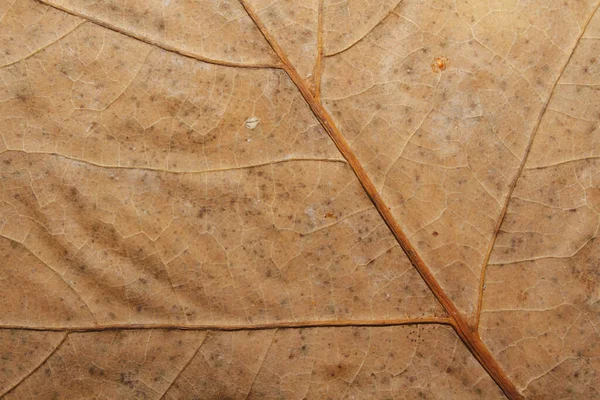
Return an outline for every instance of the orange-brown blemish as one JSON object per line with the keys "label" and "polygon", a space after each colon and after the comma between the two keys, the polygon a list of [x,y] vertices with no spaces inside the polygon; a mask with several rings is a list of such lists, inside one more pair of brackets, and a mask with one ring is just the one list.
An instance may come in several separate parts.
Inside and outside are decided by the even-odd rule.
{"label": "orange-brown blemish", "polygon": [[434,73],[442,72],[442,71],[446,70],[449,61],[445,56],[441,56],[434,59],[434,60],[430,65]]}

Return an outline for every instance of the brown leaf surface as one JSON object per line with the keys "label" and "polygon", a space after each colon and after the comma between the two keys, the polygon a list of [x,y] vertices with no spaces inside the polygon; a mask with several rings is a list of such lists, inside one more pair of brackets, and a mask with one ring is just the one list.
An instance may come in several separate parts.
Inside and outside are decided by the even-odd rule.
{"label": "brown leaf surface", "polygon": [[600,158],[600,17],[598,1],[395,1],[133,0],[6,0],[0,6],[0,397],[10,399],[132,398],[197,399],[472,399],[483,398],[588,399],[600,396],[599,288]]}
{"label": "brown leaf surface", "polygon": [[[600,321],[599,297],[600,293],[600,249],[597,237],[600,224],[600,103],[597,98],[600,73],[598,58],[600,51],[600,13],[595,14],[559,80],[542,120],[521,178],[516,187],[487,270],[487,283],[482,312],[482,335],[502,364],[506,365],[507,372],[526,396],[533,398],[596,398],[600,396],[600,346],[598,328]],[[521,360],[519,366],[511,360]]]}

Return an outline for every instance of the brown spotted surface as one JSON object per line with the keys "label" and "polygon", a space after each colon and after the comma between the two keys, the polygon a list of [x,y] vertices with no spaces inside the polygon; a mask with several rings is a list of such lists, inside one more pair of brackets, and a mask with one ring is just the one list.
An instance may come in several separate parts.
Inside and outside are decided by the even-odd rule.
{"label": "brown spotted surface", "polygon": [[0,0],[0,399],[591,399],[600,397],[600,49],[600,0],[385,0],[130,0]]}

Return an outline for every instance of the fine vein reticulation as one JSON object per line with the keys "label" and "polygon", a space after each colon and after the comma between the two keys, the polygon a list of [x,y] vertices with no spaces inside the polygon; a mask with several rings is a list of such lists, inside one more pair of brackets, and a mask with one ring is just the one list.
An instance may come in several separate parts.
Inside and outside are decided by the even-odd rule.
{"label": "fine vein reticulation", "polygon": [[[157,41],[129,30],[123,29],[114,24],[94,18],[88,15],[81,14],[52,3],[42,0],[36,0],[41,3],[67,13],[89,21],[103,27],[120,33],[148,44],[155,46],[164,50],[178,54],[185,57],[212,64],[232,67],[249,68],[282,68],[281,65],[259,63],[255,64],[250,64],[224,61],[201,56],[195,53],[183,50],[162,42]],[[8,65],[16,63],[14,62]]]}
{"label": "fine vein reticulation", "polygon": [[67,331],[60,340],[55,346],[42,360],[36,367],[32,369],[20,379],[11,387],[3,393],[0,393],[0,398],[2,398],[13,391],[16,388],[24,381],[35,373],[59,350],[66,341],[68,337],[70,332]]}
{"label": "fine vein reticulation", "polygon": [[367,194],[403,249],[406,254],[451,318],[452,326],[472,353],[509,398],[514,399],[522,398],[515,386],[508,377],[480,338],[476,328],[469,324],[466,317],[461,314],[434,277],[430,270],[409,240],[401,227],[386,204],[355,154],[327,111],[311,92],[309,88],[289,60],[283,50],[261,21],[251,6],[244,0],[239,0],[282,62],[284,69],[297,87],[313,112],[341,153],[350,165]]}
{"label": "fine vein reticulation", "polygon": [[509,204],[520,177],[523,173],[527,159],[532,147],[536,135],[539,130],[542,119],[548,107],[549,103],[555,92],[559,81],[571,59],[579,42],[580,42],[587,28],[600,6],[600,3],[598,3],[581,29],[580,34],[575,43],[571,52],[561,68],[554,82],[546,100],[540,112],[532,133],[529,139],[524,155],[518,168],[517,172],[510,185],[499,217],[491,240],[486,253],[481,271],[479,289],[479,295],[476,316],[476,326],[478,327],[481,314],[483,299],[483,294],[485,279],[485,274],[494,246],[502,225],[505,219]]}
{"label": "fine vein reticulation", "polygon": [[[479,319],[481,312],[485,273],[494,244],[506,215],[515,187],[525,168],[526,161],[542,119],[559,80],[573,54],[576,44],[561,69],[541,110],[516,174],[511,183],[484,260],[480,278],[478,305],[474,323],[459,311],[439,284],[422,258],[411,243],[352,149],[326,109],[320,101],[320,92],[323,57],[336,54],[324,54],[322,39],[323,0],[319,1],[318,44],[318,55],[314,71],[315,87],[311,88],[299,74],[273,36],[261,21],[254,9],[244,0],[240,2],[280,60],[280,64],[251,64],[235,63],[205,58],[121,29],[114,25],[91,18],[40,0],[40,2],[107,28],[171,52],[205,62],[224,66],[246,68],[276,68],[284,70],[298,89],[316,117],[351,167],[368,196],[415,267],[448,314],[450,318],[417,318],[380,320],[324,321],[306,321],[290,323],[281,323],[238,325],[180,325],[158,324],[130,325],[98,325],[73,328],[51,327],[2,326],[2,329],[13,329],[66,332],[61,340],[38,366],[20,380],[11,390],[34,373],[55,353],[67,339],[70,332],[91,332],[108,330],[163,329],[190,330],[220,330],[224,331],[280,329],[322,327],[363,326],[390,326],[410,324],[437,324],[450,325],[475,357],[509,398],[514,399],[522,398],[515,386],[501,368],[481,339],[478,332]],[[580,40],[594,13],[582,27],[577,44]],[[202,346],[202,340],[195,352],[179,373],[184,370]],[[118,166],[98,165],[109,168],[122,168]],[[208,171],[188,171],[201,174]],[[338,162],[340,160],[320,160]]]}

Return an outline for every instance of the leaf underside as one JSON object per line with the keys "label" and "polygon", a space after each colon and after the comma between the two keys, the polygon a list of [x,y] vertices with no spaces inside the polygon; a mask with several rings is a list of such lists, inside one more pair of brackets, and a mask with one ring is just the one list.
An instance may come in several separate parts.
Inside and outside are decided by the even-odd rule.
{"label": "leaf underside", "polygon": [[434,0],[337,1],[199,0],[2,0],[0,10],[0,397],[8,399],[136,398],[169,399],[519,399],[588,399],[600,397],[600,272],[600,101],[600,1]]}

